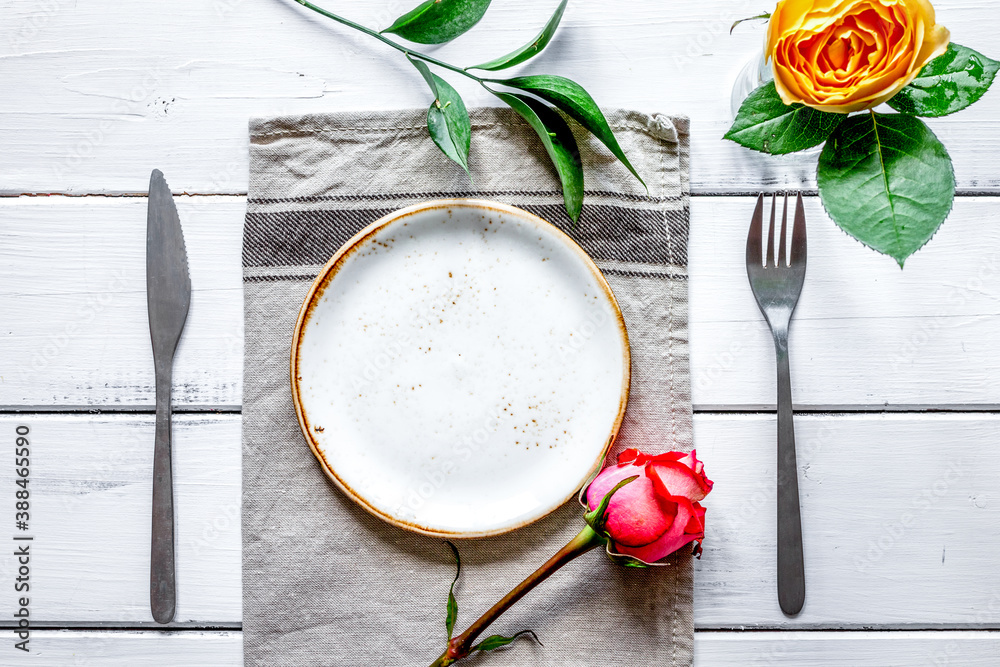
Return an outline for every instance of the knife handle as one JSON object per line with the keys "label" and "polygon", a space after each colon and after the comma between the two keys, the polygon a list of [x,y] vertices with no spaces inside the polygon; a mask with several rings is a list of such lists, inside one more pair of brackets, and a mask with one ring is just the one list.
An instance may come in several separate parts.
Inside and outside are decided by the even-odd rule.
{"label": "knife handle", "polygon": [[165,624],[173,621],[176,604],[173,491],[171,456],[171,402],[172,358],[165,363],[156,363],[156,416],[152,496],[151,565],[150,576],[150,602],[152,615],[156,622]]}

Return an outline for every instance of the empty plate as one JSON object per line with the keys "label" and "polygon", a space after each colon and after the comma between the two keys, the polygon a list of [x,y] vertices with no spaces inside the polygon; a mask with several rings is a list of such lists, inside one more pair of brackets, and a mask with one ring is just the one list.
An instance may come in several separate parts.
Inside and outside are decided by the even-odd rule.
{"label": "empty plate", "polygon": [[539,519],[561,505],[599,468],[623,418],[629,387],[629,351],[624,322],[612,292],[597,267],[574,241],[546,221],[512,206],[472,200],[442,200],[403,209],[372,224],[348,242],[320,272],[302,307],[293,339],[291,369],[293,397],[303,433],[326,473],[343,491],[369,511],[402,528],[436,536],[473,537],[504,533]]}

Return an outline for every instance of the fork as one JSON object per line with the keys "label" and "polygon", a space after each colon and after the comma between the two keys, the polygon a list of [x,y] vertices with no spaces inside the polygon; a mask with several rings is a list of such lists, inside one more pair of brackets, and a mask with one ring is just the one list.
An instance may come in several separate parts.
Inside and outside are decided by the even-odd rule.
{"label": "fork", "polygon": [[786,615],[793,616],[799,613],[804,603],[805,593],[804,569],[788,351],[788,338],[790,322],[804,282],[807,255],[805,219],[801,192],[797,195],[790,249],[786,259],[788,203],[788,193],[785,194],[780,231],[778,259],[775,263],[775,235],[776,195],[772,195],[771,209],[765,260],[762,250],[762,236],[764,197],[763,192],[758,198],[750,227],[746,249],[746,265],[750,286],[774,338],[777,366],[777,580],[779,606]]}

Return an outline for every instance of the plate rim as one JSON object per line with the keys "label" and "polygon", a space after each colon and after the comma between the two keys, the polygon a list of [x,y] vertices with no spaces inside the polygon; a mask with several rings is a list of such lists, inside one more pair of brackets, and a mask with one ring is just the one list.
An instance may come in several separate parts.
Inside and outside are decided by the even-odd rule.
{"label": "plate rim", "polygon": [[[594,261],[573,238],[543,218],[517,207],[498,202],[469,198],[446,198],[427,201],[395,210],[363,228],[342,245],[320,271],[311,285],[300,307],[293,333],[290,354],[290,381],[292,398],[301,432],[324,473],[346,495],[369,513],[399,528],[427,536],[460,539],[469,539],[502,535],[519,529],[543,519],[577,495],[580,488],[599,470],[618,435],[626,411],[631,385],[631,347],[623,315],[614,293],[606,279]],[[484,209],[521,218],[548,229],[563,244],[576,253],[593,275],[612,307],[624,342],[623,360],[624,364],[618,412],[601,452],[586,474],[567,496],[537,516],[519,522],[514,525],[482,531],[446,531],[403,520],[376,507],[337,475],[332,465],[327,461],[313,435],[299,392],[298,384],[301,379],[298,374],[300,341],[316,302],[316,298],[335,278],[341,267],[341,262],[350,256],[364,240],[388,226],[408,217],[437,209],[450,208]]]}

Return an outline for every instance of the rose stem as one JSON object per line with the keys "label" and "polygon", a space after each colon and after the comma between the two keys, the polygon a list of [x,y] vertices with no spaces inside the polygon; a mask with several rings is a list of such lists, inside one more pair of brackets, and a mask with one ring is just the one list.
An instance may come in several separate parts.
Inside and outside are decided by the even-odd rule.
{"label": "rose stem", "polygon": [[395,49],[403,53],[457,73],[481,83],[485,80],[476,76],[459,67],[447,63],[427,55],[409,49],[385,37],[380,33],[328,11],[306,0],[294,0],[299,4],[333,20],[373,37]]}
{"label": "rose stem", "polygon": [[544,564],[511,591],[485,613],[464,632],[450,641],[447,650],[429,667],[445,667],[469,655],[472,643],[496,619],[537,585],[542,582],[568,562],[596,547],[604,545],[606,539],[595,533],[588,524],[583,530]]}

